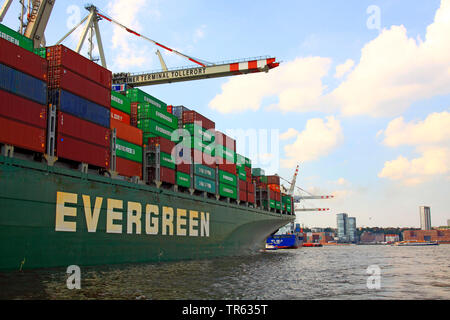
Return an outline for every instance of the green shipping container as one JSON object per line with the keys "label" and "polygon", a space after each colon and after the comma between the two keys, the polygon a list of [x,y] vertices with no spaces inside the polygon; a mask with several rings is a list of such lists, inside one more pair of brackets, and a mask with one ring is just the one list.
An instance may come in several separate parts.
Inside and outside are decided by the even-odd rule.
{"label": "green shipping container", "polygon": [[286,204],[286,211],[290,213],[292,212],[292,206],[290,204]]}
{"label": "green shipping container", "polygon": [[142,147],[128,142],[123,140],[117,139],[116,140],[116,153],[117,157],[119,157],[130,160],[140,163],[142,163]]}
{"label": "green shipping container", "polygon": [[176,163],[175,165],[175,161],[172,156],[172,155],[162,152],[160,152],[160,165],[171,169],[175,169]]}
{"label": "green shipping container", "polygon": [[191,185],[191,179],[190,175],[182,172],[177,172],[176,175],[176,184],[180,186],[189,188]]}
{"label": "green shipping container", "polygon": [[237,187],[237,180],[236,175],[220,170],[218,171],[219,177],[219,182],[222,183],[226,184],[230,186]]}
{"label": "green shipping container", "polygon": [[281,202],[277,201],[275,201],[275,203],[276,209],[281,210]]}
{"label": "green shipping container", "polygon": [[138,105],[137,114],[138,120],[151,119],[156,121],[169,127],[173,129],[178,129],[178,118],[164,110],[156,108],[156,107],[148,103]]}
{"label": "green shipping container", "polygon": [[244,168],[245,166],[245,157],[239,154],[235,153],[235,162],[239,168]]}
{"label": "green shipping container", "polygon": [[37,55],[45,59],[46,59],[46,48],[42,47],[43,48],[37,48],[33,49],[33,52]]}
{"label": "green shipping container", "polygon": [[216,145],[215,152],[215,156],[224,159],[226,159],[228,162],[235,163],[235,152],[221,145]]}
{"label": "green shipping container", "polygon": [[215,181],[209,179],[194,175],[194,189],[201,191],[205,191],[209,193],[215,193],[216,191],[216,186]]}
{"label": "green shipping container", "polygon": [[238,175],[240,180],[246,181],[247,179],[246,173],[245,169],[238,168],[237,171]]}
{"label": "green shipping container", "polygon": [[207,178],[213,180],[215,180],[216,176],[215,169],[208,167],[204,165],[198,164],[194,164],[194,175],[195,175]]}
{"label": "green shipping container", "polygon": [[34,48],[33,41],[30,39],[13,30],[2,24],[0,24],[0,38],[2,38],[15,44],[29,51],[34,52]]}
{"label": "green shipping container", "polygon": [[150,134],[163,137],[169,140],[171,140],[171,135],[173,131],[173,129],[168,127],[153,120],[147,119],[143,120],[138,120],[138,124],[137,124],[139,129],[143,130],[144,136],[145,139],[145,134]]}
{"label": "green shipping container", "polygon": [[149,103],[154,106],[165,111],[167,111],[167,104],[160,100],[141,90],[137,88],[131,88],[126,91],[127,97],[129,97],[131,102],[134,102]]}
{"label": "green shipping container", "polygon": [[263,169],[259,168],[253,168],[252,171],[252,175],[258,177],[263,176],[265,175],[265,171]]}
{"label": "green shipping container", "polygon": [[111,91],[111,106],[114,108],[124,112],[128,114],[130,114],[131,110],[131,103],[129,98],[117,92],[113,91]]}
{"label": "green shipping container", "polygon": [[282,203],[287,204],[291,204],[291,197],[289,196],[282,196]]}
{"label": "green shipping container", "polygon": [[201,138],[203,142],[214,142],[215,140],[215,135],[214,133],[195,124],[189,123],[190,124],[185,124],[184,123],[183,128],[189,131],[190,135],[193,136]]}
{"label": "green shipping container", "polygon": [[245,158],[245,166],[251,168],[252,164],[251,163],[251,159],[250,159],[246,157]]}
{"label": "green shipping container", "polygon": [[[276,201],[274,200],[270,200],[270,208],[272,209],[276,209]],[[267,200],[264,200],[262,203],[264,208],[268,209],[267,208]]]}
{"label": "green shipping container", "polygon": [[219,184],[219,195],[225,197],[236,199],[237,199],[237,188],[235,187],[230,186],[226,184]]}

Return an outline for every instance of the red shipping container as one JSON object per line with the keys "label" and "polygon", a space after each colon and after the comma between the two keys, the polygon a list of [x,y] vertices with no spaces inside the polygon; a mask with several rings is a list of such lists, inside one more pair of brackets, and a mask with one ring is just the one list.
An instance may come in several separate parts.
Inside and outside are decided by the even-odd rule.
{"label": "red shipping container", "polygon": [[147,141],[143,141],[151,148],[155,147],[159,145],[160,147],[160,151],[168,154],[172,154],[172,152],[175,146],[175,142],[172,141],[162,137],[152,137],[147,139]]}
{"label": "red shipping container", "polygon": [[103,168],[109,169],[110,165],[110,148],[103,147],[85,142],[78,139],[70,137],[61,133],[57,133],[56,155],[60,158],[91,164],[91,165]]}
{"label": "red shipping container", "polygon": [[172,105],[168,105],[167,108],[167,112],[171,114],[172,114],[172,110],[173,106]]}
{"label": "red shipping container", "polygon": [[239,200],[242,201],[247,202],[247,192],[245,191],[241,191],[240,189],[239,194]]}
{"label": "red shipping container", "polygon": [[140,177],[141,180],[142,178],[142,164],[137,162],[126,159],[120,157],[116,157],[116,170],[120,176],[132,177],[136,176]]}
{"label": "red shipping container", "polygon": [[[176,175],[175,170],[164,167],[160,167],[160,181],[171,184],[175,184],[176,179]],[[148,168],[148,178],[149,182],[153,183],[156,178],[156,168]]]}
{"label": "red shipping container", "polygon": [[267,176],[267,183],[269,184],[273,184],[280,185],[280,177],[276,175],[271,175],[273,176]]}
{"label": "red shipping container", "polygon": [[61,67],[51,67],[48,72],[48,89],[60,88],[105,107],[109,109],[111,108],[111,89],[104,88],[100,85],[73,72],[68,69]]}
{"label": "red shipping container", "polygon": [[8,92],[0,90],[0,99],[1,103],[0,112],[0,116],[7,118],[13,119],[23,123],[29,124],[41,128],[46,128],[47,124],[47,107],[32,101]]}
{"label": "red shipping container", "polygon": [[185,163],[180,164],[176,165],[176,169],[178,172],[187,173],[185,174],[189,174],[191,173],[190,169],[191,171],[191,164]]}
{"label": "red shipping container", "polygon": [[255,197],[254,193],[247,193],[247,202],[252,203],[254,204],[255,202]]}
{"label": "red shipping container", "polygon": [[39,128],[32,126],[13,120],[0,117],[0,143],[6,144],[25,149],[38,152],[43,153],[45,152],[46,130],[42,128]]}
{"label": "red shipping container", "polygon": [[112,72],[109,70],[88,59],[72,50],[62,45],[58,45],[47,48],[47,59],[49,62],[49,67],[54,67],[63,66],[87,79],[99,84],[105,88],[111,90],[112,80]]}
{"label": "red shipping container", "polygon": [[218,164],[218,169],[232,174],[236,174],[236,164]]}
{"label": "red shipping container", "polygon": [[219,131],[215,131],[215,143],[226,147],[227,148],[232,151],[236,151],[236,140],[233,139],[229,137],[223,133]]}
{"label": "red shipping container", "polygon": [[247,191],[247,182],[240,179],[238,179],[239,181],[239,190],[242,191]]}
{"label": "red shipping container", "polygon": [[111,108],[110,111],[111,116],[111,120],[117,120],[125,124],[130,125],[130,116],[127,114],[121,111],[114,108]]}
{"label": "red shipping container", "polygon": [[[135,127],[137,127],[137,120],[138,122],[137,115],[137,111],[139,103],[135,102],[133,103],[131,103],[130,114],[130,124]],[[144,140],[144,144],[146,143]]]}
{"label": "red shipping container", "polygon": [[111,140],[111,130],[96,124],[76,117],[67,113],[59,112],[58,115],[57,133],[58,135],[62,134],[90,144],[94,144],[104,148],[110,148]]}
{"label": "red shipping container", "polygon": [[182,120],[183,124],[190,123],[195,123],[205,129],[214,129],[215,127],[215,122],[212,121],[195,111],[184,111],[182,116]]}
{"label": "red shipping container", "polygon": [[281,201],[281,193],[279,192],[275,192],[275,200],[277,201]]}
{"label": "red shipping container", "polygon": [[269,193],[270,199],[276,200],[277,202],[276,197],[275,191],[271,190],[269,190]]}
{"label": "red shipping container", "polygon": [[0,38],[0,63],[8,66],[39,79],[45,81],[47,80],[47,70],[48,66],[46,60],[35,54],[4,39]]}
{"label": "red shipping container", "polygon": [[139,146],[142,146],[143,138],[142,130],[117,120],[111,119],[110,126],[111,129],[116,129],[116,137],[122,140],[124,140]]}
{"label": "red shipping container", "polygon": [[253,193],[255,189],[255,187],[253,183],[251,182],[247,182],[247,190],[249,193]]}

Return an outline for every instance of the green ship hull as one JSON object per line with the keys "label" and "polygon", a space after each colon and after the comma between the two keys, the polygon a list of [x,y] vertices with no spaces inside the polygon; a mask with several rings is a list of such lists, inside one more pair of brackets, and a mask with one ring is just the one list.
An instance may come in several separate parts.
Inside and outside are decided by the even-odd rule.
{"label": "green ship hull", "polygon": [[0,269],[5,270],[93,265],[197,259],[245,254],[256,251],[264,246],[265,240],[271,233],[294,220],[295,216],[266,211],[193,195],[123,181],[21,159],[0,157]]}

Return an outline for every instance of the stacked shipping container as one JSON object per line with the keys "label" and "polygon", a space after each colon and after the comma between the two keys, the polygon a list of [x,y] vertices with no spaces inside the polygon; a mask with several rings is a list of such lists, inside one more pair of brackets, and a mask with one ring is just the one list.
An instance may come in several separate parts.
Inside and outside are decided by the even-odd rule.
{"label": "stacked shipping container", "polygon": [[[139,89],[132,88],[121,92],[111,92],[111,72],[62,45],[33,49],[32,41],[0,24],[0,98],[2,102],[0,110],[0,143],[34,151],[44,153],[47,123],[47,104],[57,110],[55,154],[58,158],[87,164],[109,170],[112,161],[116,172],[122,176],[143,178],[143,148],[146,144],[153,153],[148,153],[148,182],[164,182],[221,196],[285,211],[289,213],[293,212],[293,199],[288,195],[281,196],[279,176],[265,176],[263,170],[256,168],[252,170],[250,160],[236,153],[236,141],[215,129],[215,123],[198,113],[183,106],[170,106]],[[179,128],[186,129],[189,140],[180,139],[177,149],[175,142],[171,141],[173,131]],[[115,158],[111,159],[111,144],[115,146]],[[266,193],[259,192],[259,199],[255,199],[255,193],[262,190]],[[111,133],[116,133],[113,142]]]}
{"label": "stacked shipping container", "polygon": [[47,120],[47,86],[46,82],[47,76],[47,61],[39,56],[34,54],[28,40],[21,35],[0,24],[0,99],[1,103],[0,112],[0,143],[17,147],[41,153],[45,153],[45,147]]}
{"label": "stacked shipping container", "polygon": [[184,110],[181,115],[184,132],[182,130],[179,142],[180,146],[176,151],[188,157],[180,157],[180,165],[187,166],[190,160],[192,168],[192,175],[193,183],[192,185],[195,190],[206,192],[212,194],[216,194],[216,162],[214,157],[215,143],[214,131],[215,127],[215,123],[197,112],[189,110]]}
{"label": "stacked shipping container", "polygon": [[106,169],[110,169],[111,145],[110,117],[111,97],[110,89],[112,75],[110,71],[102,67],[62,45],[47,48],[49,98],[49,104],[57,107],[58,121],[56,127],[56,153],[57,157],[91,165]]}

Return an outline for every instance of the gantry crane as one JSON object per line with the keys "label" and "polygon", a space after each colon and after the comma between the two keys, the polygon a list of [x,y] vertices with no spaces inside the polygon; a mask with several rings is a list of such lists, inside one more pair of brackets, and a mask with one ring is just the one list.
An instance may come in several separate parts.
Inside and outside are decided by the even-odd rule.
{"label": "gantry crane", "polygon": [[[88,53],[90,59],[94,60],[92,55],[93,49],[92,39],[95,32],[102,66],[106,68],[106,60],[101,39],[98,21],[105,20],[110,22],[122,28],[128,32],[136,36],[144,39],[170,52],[183,57],[196,64],[198,66],[191,66],[183,68],[178,68],[168,69],[159,51],[156,52],[159,58],[161,64],[162,70],[157,72],[151,72],[129,73],[125,72],[113,74],[113,84],[126,84],[132,87],[146,86],[159,84],[239,75],[261,72],[267,72],[272,69],[278,67],[280,63],[276,62],[276,58],[268,56],[244,59],[219,63],[211,63],[192,57],[170,48],[135,31],[125,26],[101,11],[93,5],[88,5],[85,7],[90,13],[85,17],[71,30],[60,40],[55,44],[59,44],[63,41],[80,26],[86,22],[85,26],[75,51],[79,53],[86,39],[88,33],[90,30],[90,45]],[[29,7],[28,21],[24,35],[34,40],[34,46],[38,47],[45,44],[44,33],[47,23],[56,0],[32,0],[33,5]],[[12,0],[6,0],[0,12],[0,22],[10,5]]]}
{"label": "gantry crane", "polygon": [[[19,31],[32,40],[35,48],[45,46],[45,40],[44,33],[49,19],[55,3],[55,0],[28,0],[28,8],[27,21],[25,25],[23,18],[26,8],[24,0],[21,1],[22,11],[20,17],[21,25]],[[12,2],[12,0],[6,0],[3,5],[0,12],[0,22],[2,21]],[[24,27],[25,29],[24,33],[23,31]]]}
{"label": "gantry crane", "polygon": [[[318,199],[322,200],[325,199],[331,199],[335,197],[332,195],[318,196],[312,195],[308,192],[299,187],[296,186],[296,179],[298,175],[299,165],[297,165],[296,170],[292,179],[292,182],[290,182],[285,179],[281,177],[279,178],[290,184],[290,187],[288,191],[285,187],[284,189],[288,192],[286,193],[294,198],[294,205],[295,207],[295,203],[299,203],[303,200],[307,200]],[[328,208],[300,208],[296,209],[294,208],[296,212],[315,211],[323,212],[331,210]],[[296,188],[300,190],[309,194],[309,196],[295,196],[294,193],[295,188]]]}

